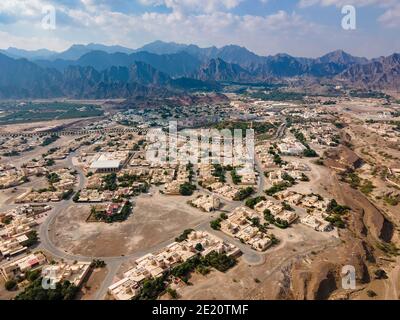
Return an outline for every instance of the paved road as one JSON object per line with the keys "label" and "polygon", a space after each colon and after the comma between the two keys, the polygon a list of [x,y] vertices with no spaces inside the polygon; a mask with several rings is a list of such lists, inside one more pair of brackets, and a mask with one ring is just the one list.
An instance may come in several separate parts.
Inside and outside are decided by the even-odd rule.
{"label": "paved road", "polygon": [[[56,258],[73,261],[81,261],[90,262],[94,259],[99,259],[104,261],[107,265],[108,272],[100,288],[95,295],[95,299],[100,300],[104,298],[107,292],[108,287],[113,283],[113,280],[121,266],[124,262],[137,259],[150,252],[155,252],[174,242],[174,239],[169,239],[150,248],[138,251],[130,255],[122,256],[107,257],[85,256],[73,254],[62,250],[53,244],[49,234],[51,226],[57,217],[74,204],[72,199],[53,204],[53,211],[44,222],[40,225],[39,229],[40,243],[39,248],[48,252]],[[200,224],[193,229],[198,230],[204,230],[221,238],[225,241],[235,244],[243,253],[243,257],[247,263],[254,265],[263,263],[264,259],[264,255],[255,251],[248,246],[233,238],[226,235],[219,231],[213,230],[210,226],[209,220]],[[72,160],[76,153],[71,153],[67,159],[67,164],[71,167],[75,167],[78,173],[78,190],[83,189],[86,181],[86,177],[80,168],[73,165]],[[256,165],[260,173],[259,194],[263,193],[265,181],[259,162],[257,160]],[[244,204],[239,201],[233,201],[225,200],[227,209],[232,210]],[[285,124],[278,129],[277,136],[281,135],[285,128]],[[211,195],[213,193],[206,189],[198,187]]]}
{"label": "paved road", "polygon": [[79,167],[74,165],[73,162],[73,158],[76,157],[76,152],[70,153],[66,160],[67,161],[67,165],[72,169],[73,167],[78,173],[78,184],[77,189],[80,190],[84,189],[85,184],[87,179],[84,173]]}
{"label": "paved road", "polygon": [[261,164],[256,155],[255,158],[255,167],[259,174],[259,179],[258,190],[256,195],[259,196],[265,196],[264,189],[265,191],[265,177],[264,172],[262,168]]}
{"label": "paved road", "polygon": [[[264,172],[262,168],[262,166],[257,156],[255,154],[255,167],[259,174],[259,178],[258,191],[256,195],[257,196],[265,196],[265,179]],[[276,133],[274,138],[271,140],[276,140],[280,139],[284,136],[287,125],[285,121],[278,129]]]}
{"label": "paved road", "polygon": [[[108,287],[112,284],[115,277],[123,263],[128,261],[135,260],[150,252],[155,252],[174,242],[174,237],[145,250],[141,250],[129,255],[123,256],[106,257],[86,256],[71,253],[58,248],[52,241],[50,235],[51,228],[55,220],[70,207],[74,205],[73,199],[69,199],[56,203],[51,203],[52,209],[47,217],[39,227],[38,233],[40,239],[40,243],[37,248],[44,250],[51,254],[55,258],[73,261],[79,261],[90,262],[94,259],[99,259],[104,261],[107,265],[108,272],[100,288],[95,295],[95,299],[100,300],[104,298],[107,292]],[[241,249],[243,253],[243,258],[250,264],[260,264],[263,260],[263,256],[250,248],[239,241],[228,236],[219,231],[213,230],[210,226],[210,219],[200,224],[193,229],[198,230],[204,230],[219,237],[228,242],[234,243],[237,247]],[[69,167],[76,169],[78,178],[77,190],[83,190],[86,183],[86,177],[83,171],[78,167],[74,165],[72,160],[76,155],[76,151],[67,156],[66,162]],[[239,201],[232,201],[226,200],[226,210],[232,210],[244,204]],[[206,189],[200,188],[209,194],[213,194]]]}
{"label": "paved road", "polygon": [[109,262],[107,265],[108,272],[99,289],[96,293],[94,297],[94,300],[103,300],[105,297],[107,293],[108,289],[113,283],[113,281],[117,273],[121,266],[121,262],[116,261],[114,262]]}
{"label": "paved road", "polygon": [[278,129],[275,136],[272,140],[276,140],[280,139],[284,136],[286,128],[287,128],[287,124],[286,122],[282,124]]}
{"label": "paved road", "polygon": [[[55,205],[53,212],[40,226],[39,230],[39,234],[41,242],[38,248],[45,250],[55,257],[61,259],[73,261],[81,261],[90,262],[94,259],[99,259],[106,262],[108,271],[107,275],[95,296],[95,299],[103,299],[107,292],[108,287],[113,283],[113,279],[124,262],[136,260],[146,254],[158,251],[176,240],[173,238],[169,239],[150,248],[137,251],[133,254],[121,256],[108,257],[86,256],[74,254],[62,250],[53,244],[49,236],[50,227],[58,216],[72,204],[70,199],[69,201],[64,201]],[[221,232],[213,230],[210,226],[210,219],[194,227],[195,230],[204,230],[219,237],[228,242],[233,243],[243,251],[243,257],[247,263],[255,265],[263,262],[263,258],[262,255],[243,244],[241,242],[226,235]],[[232,202],[229,206],[233,208],[243,204],[240,202]]]}

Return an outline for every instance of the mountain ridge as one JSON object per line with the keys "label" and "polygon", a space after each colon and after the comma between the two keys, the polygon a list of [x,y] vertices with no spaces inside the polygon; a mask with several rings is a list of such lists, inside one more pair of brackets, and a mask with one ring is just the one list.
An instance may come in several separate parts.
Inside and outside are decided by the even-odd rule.
{"label": "mountain ridge", "polygon": [[[252,82],[287,81],[291,79],[313,79],[314,81],[327,80],[333,84],[340,84],[366,89],[383,89],[400,90],[400,55],[396,53],[390,56],[371,59],[353,56],[341,50],[334,51],[317,58],[301,58],[283,54],[265,57],[259,56],[243,47],[231,45],[220,48],[215,47],[201,48],[195,45],[183,45],[159,41],[135,50],[118,46],[107,46],[96,44],[72,46],[62,54],[73,59],[57,59],[52,58],[35,60],[24,58],[13,58],[0,51],[0,98],[43,98],[62,95],[78,97],[119,95],[117,90],[121,90],[121,95],[158,89],[187,90],[205,88],[217,91],[220,87],[218,82]],[[31,55],[51,54],[51,51],[27,52]],[[25,51],[13,48],[10,52],[20,53]],[[73,85],[72,80],[81,86],[79,90]],[[142,50],[143,48],[164,54],[159,54]],[[104,48],[108,51],[99,50]]]}

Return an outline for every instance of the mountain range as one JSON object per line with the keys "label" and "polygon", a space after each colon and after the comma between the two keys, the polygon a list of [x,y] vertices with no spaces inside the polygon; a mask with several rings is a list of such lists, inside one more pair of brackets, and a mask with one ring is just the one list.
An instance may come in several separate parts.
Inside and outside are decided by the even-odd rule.
{"label": "mountain range", "polygon": [[32,51],[10,48],[0,51],[0,99],[23,98],[44,98],[64,96],[78,98],[98,98],[129,97],[133,95],[144,95],[154,92],[164,92],[168,90],[219,90],[221,82],[257,83],[264,82],[284,82],[289,79],[309,79],[316,81],[329,80],[330,83],[365,89],[384,90],[382,89],[400,90],[400,53],[369,60],[361,57],[355,57],[341,50],[335,51],[318,58],[301,58],[283,54],[271,56],[260,56],[243,47],[231,45],[220,48],[215,47],[201,48],[195,45],[188,45],[156,41],[136,50],[118,46],[108,46],[99,44],[73,45],[68,50],[59,53],[44,49]]}

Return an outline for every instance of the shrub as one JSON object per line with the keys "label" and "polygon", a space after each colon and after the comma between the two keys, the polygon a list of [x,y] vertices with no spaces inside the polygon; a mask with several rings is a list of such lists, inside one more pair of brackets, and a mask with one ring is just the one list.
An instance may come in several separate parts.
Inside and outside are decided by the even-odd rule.
{"label": "shrub", "polygon": [[375,274],[375,278],[378,279],[388,279],[388,277],[386,273],[383,269],[380,269],[376,270],[374,274]]}
{"label": "shrub", "polygon": [[24,245],[28,247],[35,245],[38,241],[38,235],[36,231],[34,230],[31,231],[27,233],[28,240],[24,241],[23,244]]}
{"label": "shrub", "polygon": [[246,206],[252,209],[254,209],[255,205],[256,205],[260,202],[265,200],[267,199],[263,196],[258,196],[260,197],[251,198],[247,199],[245,203]]}
{"label": "shrub", "polygon": [[197,243],[195,247],[196,250],[199,251],[203,251],[204,249],[201,243]]}
{"label": "shrub", "polygon": [[267,195],[272,196],[277,193],[285,190],[292,185],[286,181],[284,182],[282,182],[275,185],[265,191]]}
{"label": "shrub", "polygon": [[177,299],[178,297],[177,291],[171,288],[169,288],[168,287],[167,292],[170,296],[172,299]]}
{"label": "shrub", "polygon": [[234,200],[237,201],[242,201],[244,200],[254,193],[254,189],[252,187],[248,187],[244,189],[241,189],[235,197]]}
{"label": "shrub", "polygon": [[323,159],[319,158],[321,159],[319,159],[313,162],[317,165],[324,166],[324,162]]}
{"label": "shrub", "polygon": [[368,297],[372,297],[370,298],[377,296],[376,292],[372,290],[368,290],[367,293]]}
{"label": "shrub", "polygon": [[182,242],[187,239],[188,235],[195,230],[191,229],[187,229],[185,230],[184,230],[182,234],[176,238],[175,239],[176,242]]}
{"label": "shrub", "polygon": [[222,220],[219,217],[218,219],[211,221],[210,224],[211,228],[215,230],[220,230],[221,226],[221,224],[220,224]]}
{"label": "shrub", "polygon": [[80,197],[80,193],[81,191],[80,190],[74,195],[73,200],[74,202],[78,202]]}
{"label": "shrub", "polygon": [[295,185],[295,179],[286,172],[285,171],[282,175],[282,179],[289,182],[289,183],[293,185],[294,183]]}
{"label": "shrub", "polygon": [[302,173],[301,176],[300,180],[304,182],[309,182],[310,180],[308,176],[306,174]]}
{"label": "shrub", "polygon": [[70,189],[68,190],[64,192],[63,191],[62,198],[63,200],[67,200],[71,197],[74,192],[72,189]]}
{"label": "shrub", "polygon": [[225,171],[224,167],[223,167],[219,164],[214,164],[214,169],[212,173],[213,176],[218,177],[220,183],[221,182],[225,182],[226,180],[225,175]]}
{"label": "shrub", "polygon": [[17,285],[17,282],[14,280],[9,280],[5,282],[5,288],[7,291],[11,291],[15,289],[16,289]]}
{"label": "shrub", "polygon": [[227,213],[222,213],[221,212],[220,217],[222,220],[225,220],[229,217],[225,214]]}
{"label": "shrub", "polygon": [[180,186],[180,190],[179,191],[182,196],[191,196],[194,192],[196,190],[196,186],[191,184],[191,183],[186,182]]}
{"label": "shrub", "polygon": [[161,293],[165,292],[166,288],[166,278],[167,277],[163,276],[155,279],[149,279],[145,280],[139,294],[136,298],[138,300],[156,300]]}
{"label": "shrub", "polygon": [[306,157],[319,157],[319,156],[315,150],[308,148],[303,152],[303,155]]}
{"label": "shrub", "polygon": [[115,173],[113,173],[108,175],[104,177],[103,176],[104,188],[106,190],[113,191],[117,190],[118,186],[117,185],[117,177]]}
{"label": "shrub", "polygon": [[236,263],[236,260],[232,257],[228,257],[228,256],[224,254],[220,254],[214,251],[213,251],[205,257],[205,261],[212,267],[218,270],[219,271],[224,272],[228,270],[233,267]]}
{"label": "shrub", "polygon": [[234,169],[231,171],[231,175],[233,183],[237,185],[237,184],[241,183],[241,176],[238,175],[236,169]]}
{"label": "shrub", "polygon": [[76,286],[68,281],[64,281],[56,283],[56,288],[53,290],[47,290],[42,287],[42,277],[39,277],[32,282],[28,287],[26,287],[24,291],[16,296],[15,300],[54,300],[52,301],[59,300],[73,300],[79,290]]}
{"label": "shrub", "polygon": [[93,268],[97,269],[98,268],[102,268],[106,267],[106,263],[102,260],[96,259],[94,259],[91,264],[90,266]]}
{"label": "shrub", "polygon": [[351,209],[347,206],[345,206],[339,205],[335,199],[332,199],[328,204],[326,212],[329,213],[334,213],[340,215],[342,215],[348,212]]}

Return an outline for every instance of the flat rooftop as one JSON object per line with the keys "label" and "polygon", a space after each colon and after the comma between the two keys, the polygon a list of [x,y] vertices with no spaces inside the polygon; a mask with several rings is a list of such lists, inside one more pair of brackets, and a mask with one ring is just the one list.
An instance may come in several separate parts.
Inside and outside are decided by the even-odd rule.
{"label": "flat rooftop", "polygon": [[100,160],[100,159],[98,160],[93,162],[90,167],[92,169],[100,169],[113,168],[117,169],[120,167],[121,161],[117,160]]}

